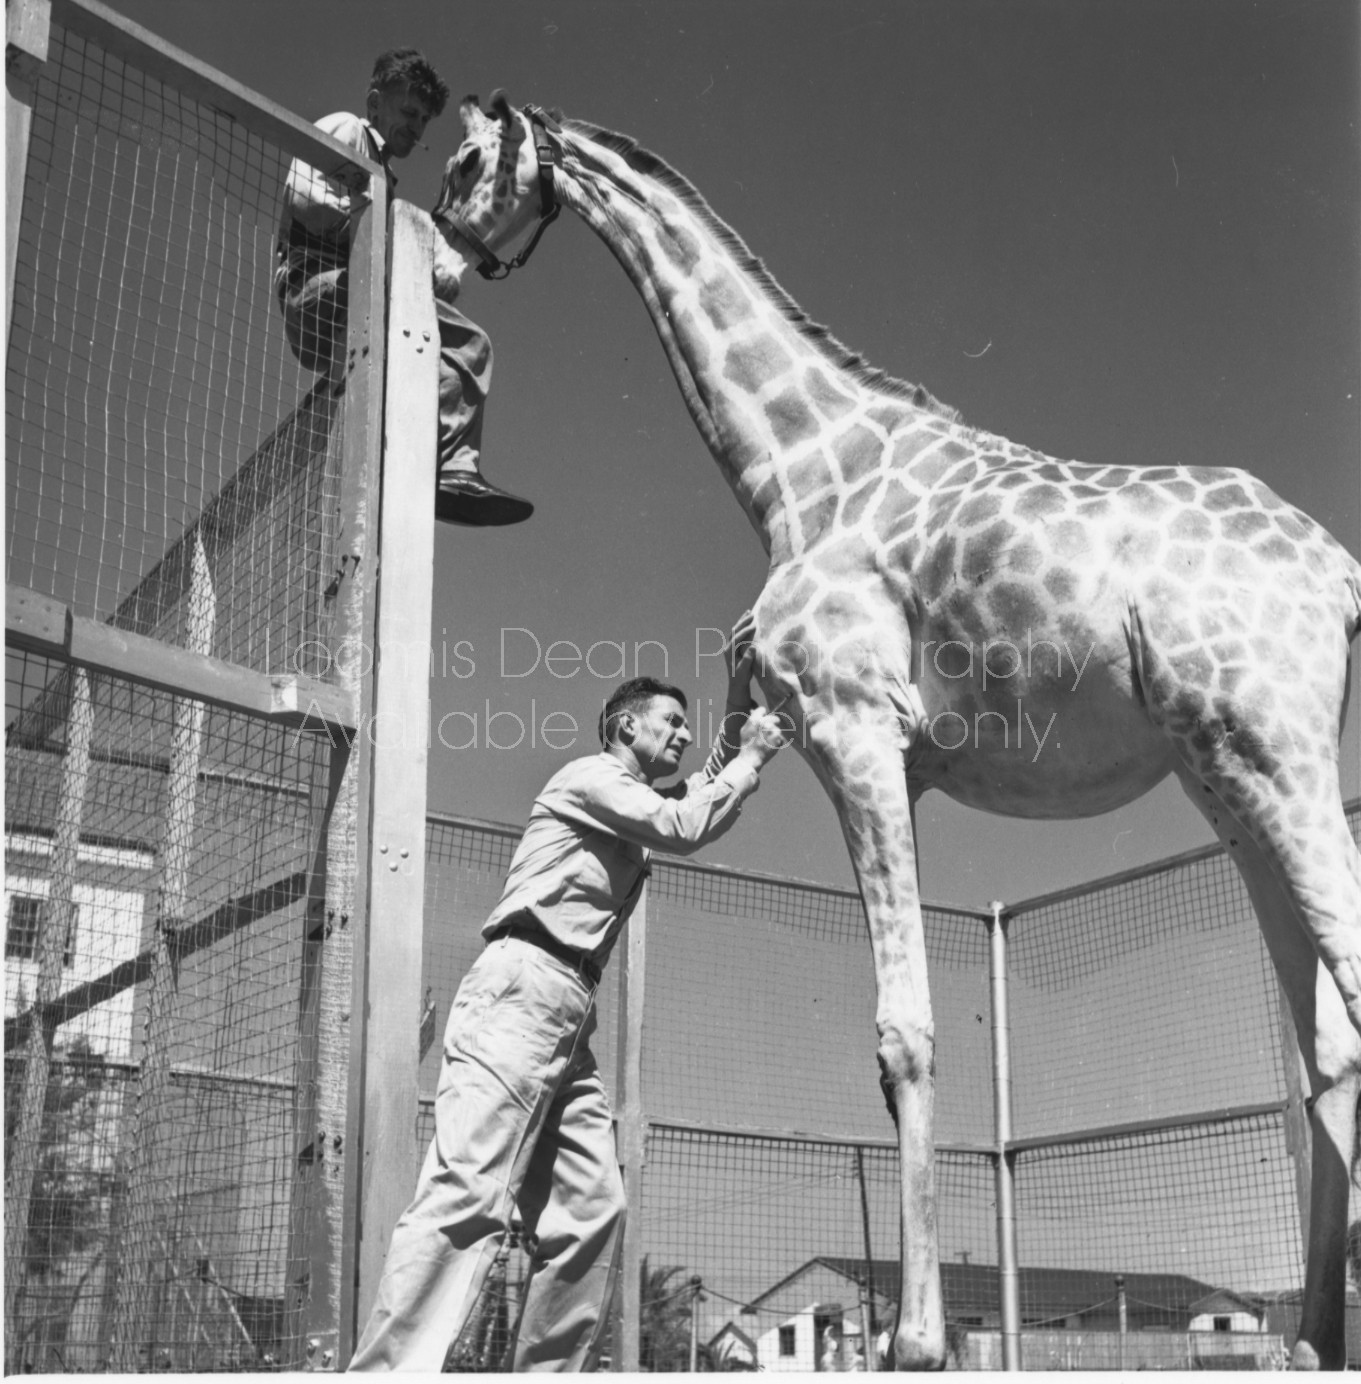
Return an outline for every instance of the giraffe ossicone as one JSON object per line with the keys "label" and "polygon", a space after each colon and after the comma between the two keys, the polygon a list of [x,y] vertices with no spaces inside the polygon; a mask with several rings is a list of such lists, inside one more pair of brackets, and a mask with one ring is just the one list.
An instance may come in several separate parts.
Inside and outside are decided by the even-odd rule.
{"label": "giraffe ossicone", "polygon": [[[1295,1365],[1343,1366],[1349,1172],[1361,1078],[1361,861],[1342,812],[1338,760],[1351,643],[1361,623],[1361,565],[1321,527],[1244,471],[1188,466],[1108,467],[1061,461],[971,427],[924,390],[871,368],[808,318],[683,177],[626,137],[571,119],[552,135],[557,196],[607,243],[643,298],[694,422],[771,558],[755,611],[763,693],[792,716],[796,745],[835,804],[864,900],[876,973],[880,1071],[899,1137],[903,1231],[902,1294],[894,1345],[899,1366],[940,1367],[945,1359],[932,1169],[934,1041],[916,866],[913,805],[932,787],[965,804],[1020,817],[1080,817],[1119,808],[1174,773],[1242,873],[1293,1015],[1311,1087],[1311,1231]],[[540,213],[534,142],[499,92],[486,115],[472,97],[462,106],[465,140],[449,166],[441,205],[494,249],[527,234]]]}

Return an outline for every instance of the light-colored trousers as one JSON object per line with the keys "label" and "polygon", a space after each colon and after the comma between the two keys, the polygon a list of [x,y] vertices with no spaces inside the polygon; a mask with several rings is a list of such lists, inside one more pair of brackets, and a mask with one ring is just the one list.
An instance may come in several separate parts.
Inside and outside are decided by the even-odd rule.
{"label": "light-colored trousers", "polygon": [[374,1307],[349,1369],[438,1372],[474,1307],[516,1206],[536,1248],[514,1356],[515,1370],[579,1370],[595,1368],[615,1280],[625,1209],[608,1101],[589,1043],[596,1022],[594,992],[570,967],[527,941],[505,938],[491,942],[466,974],[449,1015],[435,1109],[435,1132],[412,1201],[395,1228]]}
{"label": "light-colored trousers", "polygon": [[[479,468],[484,412],[492,378],[493,355],[489,336],[451,304],[437,297],[435,304],[440,338],[438,467],[468,470]],[[303,253],[296,250],[276,272],[275,284],[288,342],[305,369],[323,372],[338,371],[343,367],[347,326],[348,294],[348,267],[311,265]]]}

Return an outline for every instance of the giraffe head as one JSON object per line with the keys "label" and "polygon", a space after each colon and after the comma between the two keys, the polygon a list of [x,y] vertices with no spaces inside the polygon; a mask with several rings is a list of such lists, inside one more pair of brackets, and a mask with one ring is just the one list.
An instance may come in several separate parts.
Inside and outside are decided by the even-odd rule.
{"label": "giraffe head", "polygon": [[491,98],[491,115],[481,111],[476,95],[466,97],[459,108],[465,136],[455,156],[447,164],[439,201],[433,212],[437,224],[450,225],[496,253],[534,227],[541,214],[537,158],[525,115],[512,109],[503,91],[497,90]]}

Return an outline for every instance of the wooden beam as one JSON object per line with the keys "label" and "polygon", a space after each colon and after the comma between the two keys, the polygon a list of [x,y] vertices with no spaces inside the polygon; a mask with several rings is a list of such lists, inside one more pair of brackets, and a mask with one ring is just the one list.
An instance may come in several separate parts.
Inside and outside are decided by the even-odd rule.
{"label": "wooden beam", "polygon": [[13,300],[20,224],[31,131],[33,94],[37,77],[48,56],[50,25],[50,0],[7,0],[6,97],[6,238],[7,284],[6,321],[13,321]]}
{"label": "wooden beam", "polygon": [[278,725],[339,735],[347,741],[354,734],[357,718],[352,696],[339,687],[300,675],[263,673],[74,614],[64,604],[27,589],[6,586],[6,646],[59,658],[96,672],[120,677],[155,689],[200,700],[209,705],[254,716]]}
{"label": "wooden beam", "polygon": [[90,40],[121,60],[221,114],[288,153],[329,174],[357,168],[373,183],[386,184],[379,164],[318,130],[314,125],[221,73],[95,0],[51,0],[53,21]]}
{"label": "wooden beam", "polygon": [[[175,1012],[179,1003],[181,968],[174,955],[174,941],[189,903],[206,705],[197,699],[176,696],[172,702],[169,773],[163,802],[164,835],[159,853],[160,874],[149,979],[144,993],[143,1056],[132,1118],[127,1180],[125,1232],[114,1247],[113,1266],[118,1281],[111,1361],[115,1369],[131,1372],[142,1362],[142,1347],[154,1334],[157,1281],[159,1277],[157,1214],[174,1121],[169,1099],[171,1055],[175,1045]],[[218,603],[201,537],[195,538],[184,635],[188,652],[204,657],[213,646]]]}
{"label": "wooden beam", "polygon": [[36,64],[47,62],[50,33],[51,13],[51,0],[6,0],[7,22],[7,68],[21,56]]}
{"label": "wooden beam", "polygon": [[71,612],[63,602],[28,589],[6,584],[6,645],[50,656],[65,657],[69,651]]}
{"label": "wooden beam", "polygon": [[[176,929],[169,944],[177,962],[304,897],[308,887],[308,873],[300,871],[224,903],[200,919]],[[79,1016],[125,990],[146,980],[151,974],[153,951],[148,949],[114,966],[108,971],[14,1017],[4,1020],[4,1049],[7,1053],[22,1043],[36,1016],[41,1023],[55,1028]]]}

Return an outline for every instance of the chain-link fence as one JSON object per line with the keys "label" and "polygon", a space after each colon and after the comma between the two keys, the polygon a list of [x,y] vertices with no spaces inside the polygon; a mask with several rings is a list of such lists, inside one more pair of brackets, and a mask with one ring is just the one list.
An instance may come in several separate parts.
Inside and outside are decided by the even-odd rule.
{"label": "chain-link fence", "polygon": [[354,819],[339,778],[355,698],[325,652],[358,632],[339,578],[345,517],[363,505],[375,444],[363,430],[345,446],[347,401],[366,381],[329,382],[299,368],[286,344],[272,290],[280,191],[291,157],[339,166],[332,143],[95,4],[10,5],[10,319],[6,393],[5,1366],[15,1371],[243,1369],[305,1363],[304,1337],[321,1320],[336,1335],[334,1190],[339,1155],[318,1146],[317,1127],[344,1128],[345,1064],[327,1042],[326,994],[349,996],[346,955],[321,960],[327,920],[353,900],[354,865],[337,846]]}
{"label": "chain-link fence", "polygon": [[[1014,1123],[1013,1151],[1023,1358],[1028,1368],[1176,1368],[1281,1365],[1292,1340],[1302,1282],[1302,1250],[1276,981],[1247,898],[1227,857],[1213,849],[1006,910]],[[899,1269],[898,1156],[875,1064],[874,985],[862,905],[854,892],[658,859],[647,899],[647,999],[642,1060],[646,1139],[641,1208],[641,1363],[644,1369],[710,1368],[845,1369],[878,1362],[896,1311]],[[988,913],[927,907],[925,917],[937,1041],[936,1169],[942,1273],[951,1351],[960,1366],[1001,1367]],[[430,818],[425,969],[431,1044],[422,1069],[424,1142],[439,1058],[434,1038],[503,880],[519,832],[469,821]],[[528,1263],[513,1244],[450,1361],[451,1368],[501,1369]],[[614,984],[601,989],[601,1069],[612,1081],[619,1019]]]}

